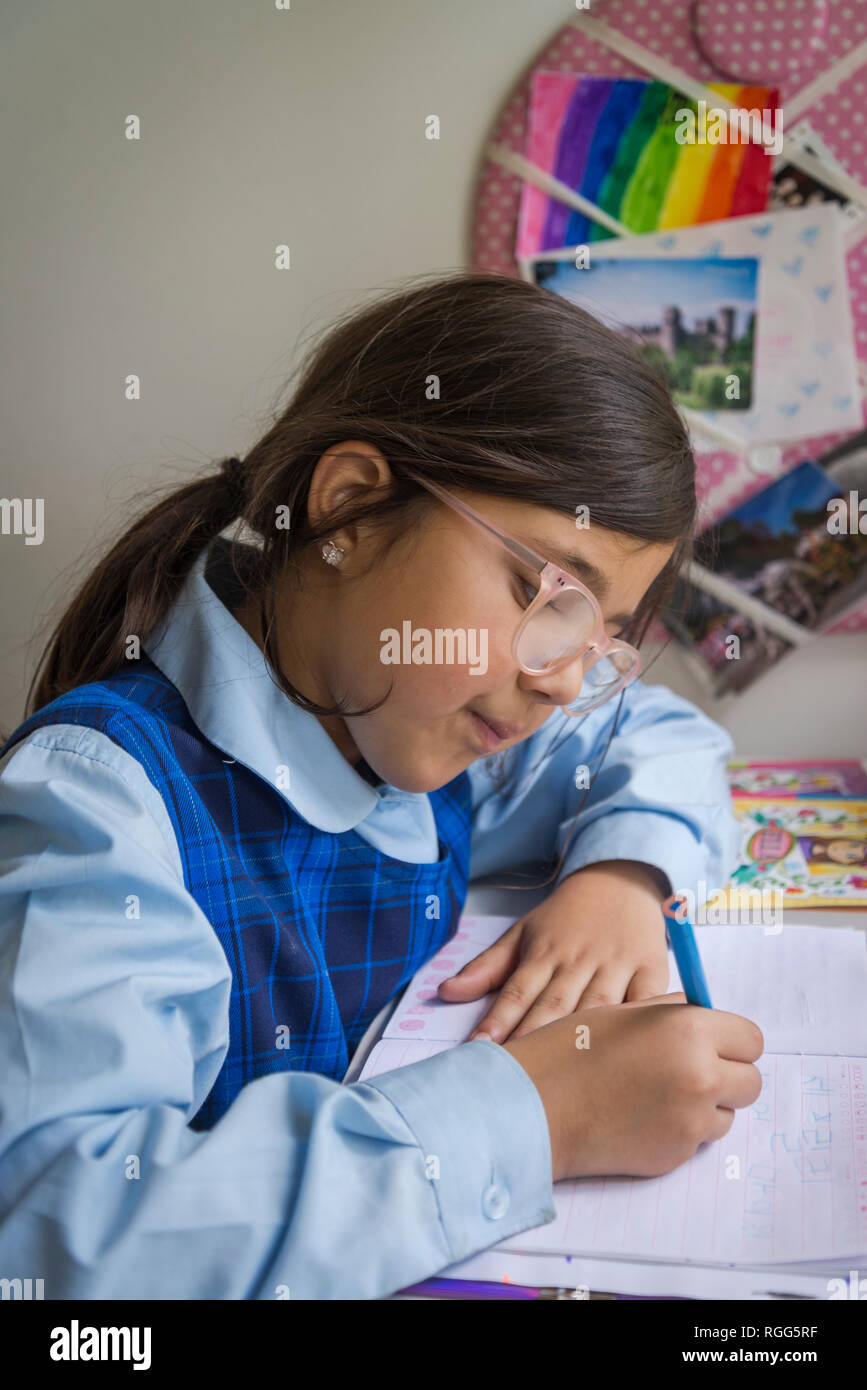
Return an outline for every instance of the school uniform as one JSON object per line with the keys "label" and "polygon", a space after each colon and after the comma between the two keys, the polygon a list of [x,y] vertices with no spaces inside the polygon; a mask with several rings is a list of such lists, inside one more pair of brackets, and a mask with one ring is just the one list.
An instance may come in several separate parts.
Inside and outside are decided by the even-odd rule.
{"label": "school uniform", "polygon": [[[503,795],[491,760],[481,760],[430,795],[373,784],[345,760],[315,717],[291,703],[269,676],[262,653],[230,612],[240,598],[226,539],[202,549],[170,613],[115,676],[69,692],[21,724],[0,751],[0,1268],[7,1277],[43,1277],[46,1298],[276,1298],[379,1297],[553,1217],[550,1144],[542,1103],[527,1074],[505,1049],[481,1040],[363,1083],[339,1084],[357,1044],[382,1008],[456,929],[469,879],[558,854],[581,795],[575,767],[596,768],[618,701],[573,722],[558,711],[508,758],[518,787]],[[725,778],[730,737],[693,706],[664,689],[635,683],[625,694],[618,726],[559,878],[602,859],[638,860],[658,867],[673,886],[724,883],[735,862],[737,834]]]}

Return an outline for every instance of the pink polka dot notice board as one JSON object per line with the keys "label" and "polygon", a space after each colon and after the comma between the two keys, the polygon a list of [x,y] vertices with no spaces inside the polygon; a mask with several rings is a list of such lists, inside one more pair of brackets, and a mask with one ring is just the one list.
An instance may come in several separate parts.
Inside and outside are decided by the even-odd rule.
{"label": "pink polka dot notice board", "polygon": [[[807,122],[838,166],[861,185],[867,187],[867,131],[861,123],[867,92],[867,0],[593,0],[588,24],[579,12],[534,56],[505,101],[491,129],[489,142],[521,156],[525,153],[532,72],[541,70],[601,77],[647,78],[649,70],[627,56],[631,42],[650,55],[655,64],[668,64],[706,86],[722,83],[761,84],[779,89],[787,137],[797,132],[797,121]],[[726,513],[805,458],[817,458],[848,436],[851,431],[802,439],[779,449],[774,463],[751,468],[744,456],[721,449],[698,453],[698,490],[706,523]],[[485,156],[478,179],[472,223],[470,261],[474,269],[519,276],[515,258],[523,178],[496,160]],[[846,264],[860,379],[867,383],[867,220],[862,235],[848,238]],[[867,631],[866,603],[837,622],[829,631]],[[617,51],[591,34],[598,21],[627,40]],[[861,417],[867,417],[862,384]]]}

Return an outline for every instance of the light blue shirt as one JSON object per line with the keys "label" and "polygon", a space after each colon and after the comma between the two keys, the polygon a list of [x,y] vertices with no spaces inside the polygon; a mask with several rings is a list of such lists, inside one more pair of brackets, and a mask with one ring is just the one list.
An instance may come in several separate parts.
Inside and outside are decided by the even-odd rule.
{"label": "light blue shirt", "polygon": [[[186,1127],[213,1084],[228,1048],[229,966],[211,924],[184,886],[180,854],[164,803],[138,762],[97,730],[60,723],[36,731],[0,759],[0,1278],[45,1278],[45,1298],[376,1298],[387,1294],[553,1217],[550,1143],[542,1102],[527,1074],[503,1047],[480,1040],[368,1081],[343,1085],[313,1073],[279,1073],[251,1082],[211,1131]],[[575,842],[559,877],[601,859],[636,859],[660,868],[673,888],[724,883],[735,864],[736,833],[725,776],[730,737],[696,708],[663,688],[635,684],[629,691],[601,773],[593,777],[618,702],[573,721],[558,711],[511,756],[519,784],[510,797],[498,791],[491,759],[472,764],[473,818],[471,878],[503,870],[559,852],[580,797],[574,770],[588,765],[592,781]],[[357,832],[391,856],[418,862],[437,857],[435,824],[427,795],[373,787],[345,760],[316,718],[292,703],[269,678],[262,653],[205,580],[203,550],[169,615],[143,648],[177,687],[198,727],[212,743],[274,783],[278,768],[290,769],[276,785],[299,814],[323,830]],[[130,928],[122,909],[129,894],[145,895],[160,906]]]}

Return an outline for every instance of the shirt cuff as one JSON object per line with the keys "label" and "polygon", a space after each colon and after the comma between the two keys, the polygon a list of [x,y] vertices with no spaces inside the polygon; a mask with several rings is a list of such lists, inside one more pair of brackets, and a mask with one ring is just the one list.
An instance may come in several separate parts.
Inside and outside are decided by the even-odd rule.
{"label": "shirt cuff", "polygon": [[[606,814],[583,829],[565,859],[557,883],[578,869],[600,861],[620,859],[644,863],[656,868],[668,877],[672,894],[688,890],[694,892],[709,872],[722,879],[719,883],[706,884],[707,897],[716,889],[723,889],[731,870],[728,864],[721,867],[720,852],[703,840],[698,841],[693,830],[673,816],[641,810]],[[725,834],[731,834],[727,824]]]}
{"label": "shirt cuff", "polygon": [[433,1186],[450,1256],[448,1263],[454,1263],[510,1237],[554,1219],[552,1159],[547,1118],[538,1092],[526,1071],[508,1051],[491,1041],[475,1040],[357,1084],[371,1086],[391,1101],[413,1134],[424,1158],[424,1176]]}

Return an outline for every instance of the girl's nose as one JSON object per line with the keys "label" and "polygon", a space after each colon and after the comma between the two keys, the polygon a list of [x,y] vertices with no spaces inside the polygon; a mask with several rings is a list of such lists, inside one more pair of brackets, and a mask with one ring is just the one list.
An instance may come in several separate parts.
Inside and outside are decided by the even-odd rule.
{"label": "girl's nose", "polygon": [[533,690],[545,695],[552,703],[558,706],[567,705],[577,698],[581,692],[583,677],[583,661],[580,655],[554,673],[531,675],[525,672],[520,672],[520,683],[525,690]]}

